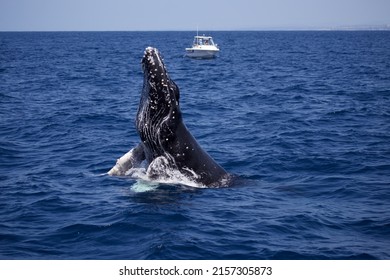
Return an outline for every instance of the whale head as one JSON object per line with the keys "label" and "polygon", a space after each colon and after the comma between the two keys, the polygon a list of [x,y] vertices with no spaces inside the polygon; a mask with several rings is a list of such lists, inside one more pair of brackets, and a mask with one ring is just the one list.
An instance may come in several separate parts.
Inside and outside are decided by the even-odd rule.
{"label": "whale head", "polygon": [[146,48],[141,62],[144,74],[144,80],[140,103],[136,120],[136,126],[141,139],[145,145],[147,145],[153,153],[152,158],[162,154],[164,149],[164,142],[169,142],[170,138],[174,136],[175,127],[181,120],[181,113],[179,105],[180,92],[178,87],[170,77],[167,71],[162,57],[160,53],[156,48],[150,47]]}

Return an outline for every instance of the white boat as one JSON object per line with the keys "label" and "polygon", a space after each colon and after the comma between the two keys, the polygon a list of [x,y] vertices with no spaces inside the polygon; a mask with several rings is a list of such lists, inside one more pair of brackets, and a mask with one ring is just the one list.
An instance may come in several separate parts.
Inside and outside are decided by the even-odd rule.
{"label": "white boat", "polygon": [[196,58],[212,58],[216,56],[219,51],[217,44],[214,44],[214,42],[211,36],[198,36],[198,35],[194,37],[194,39],[193,44],[191,48],[186,48],[186,55],[187,57]]}

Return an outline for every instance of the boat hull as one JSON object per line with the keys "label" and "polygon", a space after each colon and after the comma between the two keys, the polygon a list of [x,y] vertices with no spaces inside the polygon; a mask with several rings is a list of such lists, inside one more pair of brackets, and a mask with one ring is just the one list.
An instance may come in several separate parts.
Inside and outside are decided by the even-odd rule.
{"label": "boat hull", "polygon": [[218,54],[219,50],[212,50],[202,49],[186,48],[186,55],[187,57],[196,58],[214,58]]}

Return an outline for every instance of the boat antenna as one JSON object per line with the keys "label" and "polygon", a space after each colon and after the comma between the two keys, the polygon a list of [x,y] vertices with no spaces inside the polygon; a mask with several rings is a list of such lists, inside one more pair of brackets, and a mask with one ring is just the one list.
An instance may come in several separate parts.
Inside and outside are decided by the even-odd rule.
{"label": "boat antenna", "polygon": [[197,26],[197,37],[198,35],[198,24]]}

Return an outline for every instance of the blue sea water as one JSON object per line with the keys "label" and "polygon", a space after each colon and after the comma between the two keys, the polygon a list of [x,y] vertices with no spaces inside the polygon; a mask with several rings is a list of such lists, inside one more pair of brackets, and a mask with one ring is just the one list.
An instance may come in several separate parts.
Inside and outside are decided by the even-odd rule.
{"label": "blue sea water", "polygon": [[[219,57],[212,60],[193,60],[182,56],[192,41],[193,32],[34,32],[30,33],[0,33],[0,259],[390,259],[390,32],[215,32],[211,33],[221,49]],[[168,71],[181,89],[181,107],[186,125],[204,149],[230,173],[237,176],[232,186],[225,188],[194,188],[179,183],[154,185],[129,177],[111,177],[106,174],[118,158],[139,142],[134,123],[143,79],[140,61],[146,46],[156,46],[163,54]]]}

